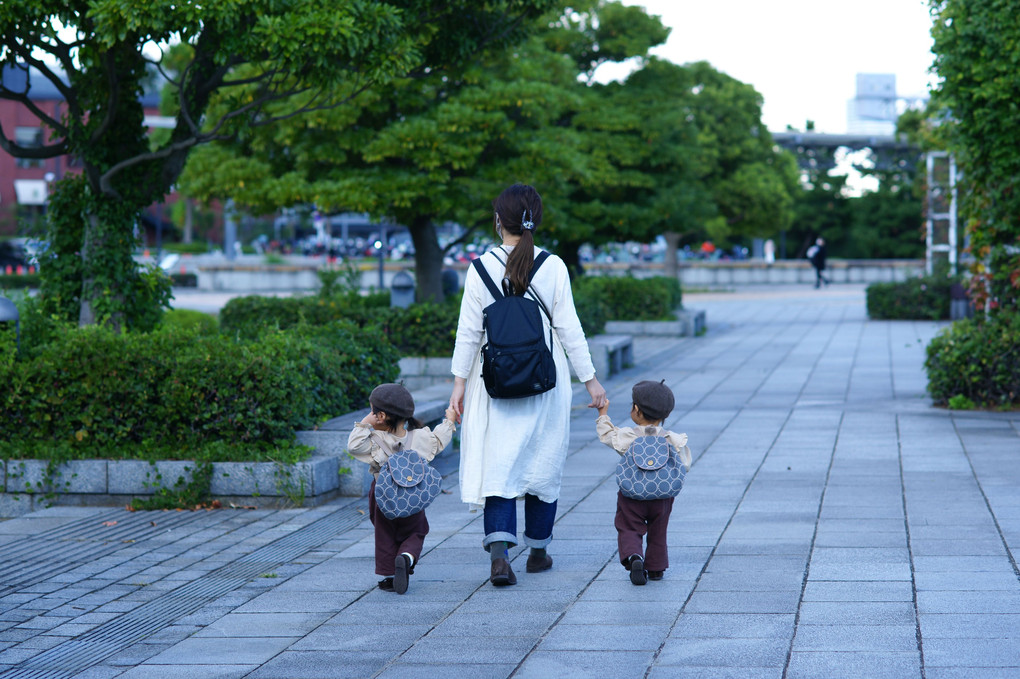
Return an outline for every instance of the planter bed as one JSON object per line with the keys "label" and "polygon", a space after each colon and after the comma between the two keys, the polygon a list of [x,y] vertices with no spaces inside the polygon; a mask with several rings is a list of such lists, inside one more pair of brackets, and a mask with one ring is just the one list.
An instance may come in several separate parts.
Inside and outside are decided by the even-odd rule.
{"label": "planter bed", "polygon": [[[371,482],[368,466],[349,457],[346,451],[347,440],[354,423],[365,416],[367,409],[330,419],[317,430],[297,432],[297,441],[315,448],[309,459],[287,465],[271,462],[214,462],[210,487],[211,496],[226,506],[230,504],[263,507],[315,506],[342,496],[360,497],[367,492]],[[0,517],[12,517],[54,505],[75,506],[113,506],[130,504],[133,498],[150,498],[164,488],[172,490],[191,481],[195,463],[191,461],[77,460],[61,464],[47,486],[47,461],[12,459],[0,463]],[[443,419],[447,401],[420,402],[417,414],[426,424],[434,425]],[[453,454],[450,446],[441,455]]]}

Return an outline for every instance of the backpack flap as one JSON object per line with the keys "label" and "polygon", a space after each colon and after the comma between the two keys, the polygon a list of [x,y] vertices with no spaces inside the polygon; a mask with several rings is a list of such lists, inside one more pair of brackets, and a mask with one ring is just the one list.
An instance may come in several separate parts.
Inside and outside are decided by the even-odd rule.
{"label": "backpack flap", "polygon": [[642,436],[635,439],[629,449],[628,454],[632,456],[635,465],[641,470],[652,471],[659,469],[666,465],[670,455],[670,445],[663,437],[655,436]]}
{"label": "backpack flap", "polygon": [[390,474],[395,484],[407,488],[416,486],[422,482],[427,472],[427,464],[423,457],[415,450],[405,448],[401,445],[395,453],[389,457],[388,463]]}

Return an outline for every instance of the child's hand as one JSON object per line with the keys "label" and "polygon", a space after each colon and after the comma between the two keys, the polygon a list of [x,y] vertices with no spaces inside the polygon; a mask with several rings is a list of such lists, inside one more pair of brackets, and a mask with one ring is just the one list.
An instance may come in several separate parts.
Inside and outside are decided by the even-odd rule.
{"label": "child's hand", "polygon": [[376,413],[370,412],[361,420],[361,423],[369,426],[375,428],[379,424],[379,420]]}
{"label": "child's hand", "polygon": [[604,405],[598,408],[598,412],[599,416],[603,416],[607,414],[608,409],[610,401],[607,396]]}
{"label": "child's hand", "polygon": [[445,418],[456,425],[458,421],[456,409],[451,405],[446,409],[445,414]]}

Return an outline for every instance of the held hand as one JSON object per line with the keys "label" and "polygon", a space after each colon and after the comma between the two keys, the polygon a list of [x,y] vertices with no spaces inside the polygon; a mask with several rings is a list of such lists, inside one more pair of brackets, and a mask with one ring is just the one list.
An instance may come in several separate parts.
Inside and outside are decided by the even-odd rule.
{"label": "held hand", "polygon": [[599,416],[603,416],[607,414],[609,403],[610,405],[610,399],[606,398],[604,405],[598,408],[598,412]]}
{"label": "held hand", "polygon": [[455,423],[459,422],[457,410],[451,405],[446,409],[445,414],[445,418],[450,421]]}
{"label": "held hand", "polygon": [[456,416],[455,420],[459,425],[463,412],[463,405],[466,386],[466,382],[464,378],[459,377],[455,377],[453,390],[450,399],[450,407]]}
{"label": "held hand", "polygon": [[605,390],[595,377],[584,383],[592,399],[588,407],[593,408],[600,409],[608,405],[608,401]]}

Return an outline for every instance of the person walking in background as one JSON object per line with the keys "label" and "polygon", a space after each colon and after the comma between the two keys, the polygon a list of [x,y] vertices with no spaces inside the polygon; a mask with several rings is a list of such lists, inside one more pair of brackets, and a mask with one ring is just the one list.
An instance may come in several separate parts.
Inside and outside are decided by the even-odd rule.
{"label": "person walking in background", "polygon": [[389,519],[376,507],[375,488],[380,470],[399,446],[417,451],[426,461],[431,460],[449,444],[456,429],[456,412],[451,408],[447,408],[444,421],[433,431],[414,418],[415,407],[412,395],[403,385],[390,383],[377,386],[369,397],[371,412],[355,425],[349,436],[348,450],[355,459],[369,464],[374,477],[369,494],[369,518],[375,529],[375,573],[384,577],[378,584],[380,589],[404,594],[408,587],[408,579],[420,557],[429,526],[424,510],[403,518]]}
{"label": "person walking in background", "polygon": [[[661,580],[668,565],[667,528],[675,497],[641,500],[626,496],[621,488],[617,495],[617,509],[614,523],[618,533],[618,551],[621,564],[628,570],[633,585],[645,585],[648,579]],[[622,456],[630,453],[632,445],[641,437],[663,437],[677,454],[685,475],[691,464],[691,453],[687,443],[687,435],[666,430],[661,426],[672,411],[675,403],[672,391],[663,382],[641,381],[634,385],[632,392],[632,405],[630,416],[636,427],[617,428],[607,414],[608,402],[598,409],[596,428],[600,441],[613,448]],[[642,542],[647,533],[647,550],[642,550]]]}
{"label": "person walking in background", "polygon": [[815,288],[818,289],[823,282],[826,286],[831,282],[823,273],[826,266],[826,248],[824,238],[818,237],[814,245],[809,248],[806,254],[816,272],[816,277]]}
{"label": "person walking in background", "polygon": [[543,205],[539,194],[532,186],[516,184],[504,190],[493,203],[495,230],[503,245],[477,259],[493,281],[502,281],[512,295],[526,295],[541,302],[550,315],[541,314],[545,335],[550,338],[555,370],[555,386],[542,393],[521,398],[491,398],[483,383],[480,353],[486,332],[483,323],[484,310],[494,303],[494,296],[474,266],[467,270],[451,369],[455,379],[450,402],[463,424],[459,476],[463,502],[484,508],[483,548],[490,553],[490,582],[495,586],[514,585],[517,579],[509,563],[509,548],[517,544],[517,498],[523,495],[525,519],[524,544],[531,548],[526,567],[529,574],[550,569],[553,562],[546,549],[550,542],[569,439],[572,392],[567,358],[591,397],[589,407],[600,408],[607,402],[605,391],[596,378],[586,340],[574,306],[567,268],[560,258],[550,254],[531,279],[536,257],[544,251],[534,245],[534,232],[542,223]]}

